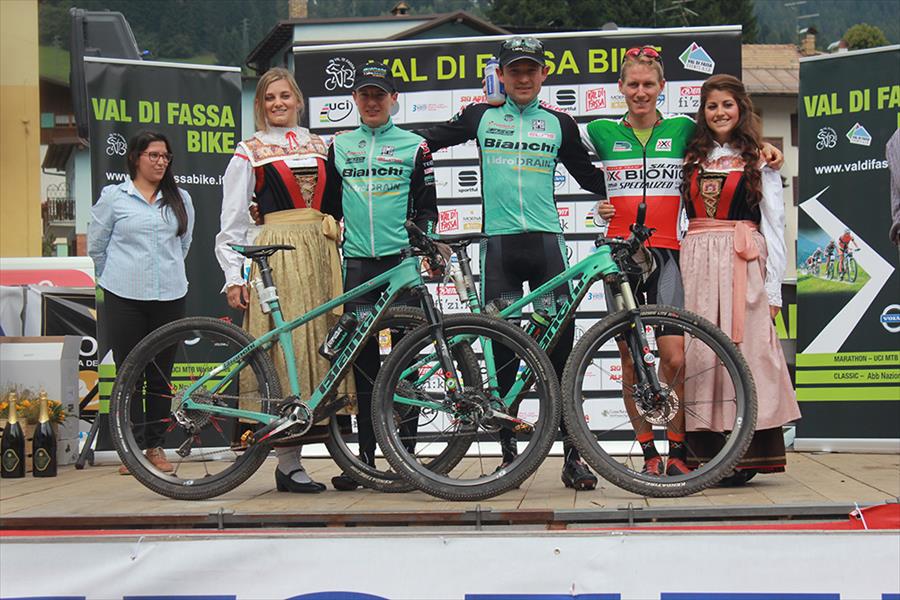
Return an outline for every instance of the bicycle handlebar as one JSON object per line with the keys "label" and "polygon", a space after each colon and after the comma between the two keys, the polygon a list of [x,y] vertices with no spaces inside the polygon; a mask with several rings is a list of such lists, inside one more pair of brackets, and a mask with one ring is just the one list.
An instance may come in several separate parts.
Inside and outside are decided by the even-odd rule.
{"label": "bicycle handlebar", "polygon": [[433,271],[437,269],[443,272],[445,265],[435,242],[411,220],[407,220],[404,225],[409,237],[410,243],[413,250],[419,250],[413,254],[421,255],[428,259],[429,265]]}

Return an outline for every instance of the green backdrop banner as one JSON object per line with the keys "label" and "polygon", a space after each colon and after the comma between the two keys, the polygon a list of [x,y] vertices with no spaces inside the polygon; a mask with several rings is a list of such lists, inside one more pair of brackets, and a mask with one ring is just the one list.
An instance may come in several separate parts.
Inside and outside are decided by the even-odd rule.
{"label": "green backdrop banner", "polygon": [[[798,324],[796,385],[803,415],[796,435],[805,438],[900,438],[900,285],[897,248],[889,242],[890,212],[889,174],[884,145],[900,123],[900,46],[883,48],[803,59],[800,65],[799,132],[800,140],[800,206],[797,248],[798,272]],[[832,241],[836,250],[828,252]]]}
{"label": "green backdrop banner", "polygon": [[[190,193],[195,210],[192,246],[185,264],[188,281],[187,314],[229,318],[239,316],[228,308],[224,295],[220,293],[224,279],[214,254],[214,239],[219,230],[222,193],[222,177],[241,135],[241,76],[239,68],[96,58],[87,57],[84,62],[90,119],[92,191],[95,202],[104,186],[121,183],[127,178],[126,147],[128,139],[143,129],[159,131],[169,139],[175,157],[172,166],[177,185]],[[101,412],[107,412],[109,395],[115,373],[102,324],[103,307],[102,296],[98,294],[98,340],[100,349],[99,388]],[[98,449],[109,447],[105,432],[102,428]]]}

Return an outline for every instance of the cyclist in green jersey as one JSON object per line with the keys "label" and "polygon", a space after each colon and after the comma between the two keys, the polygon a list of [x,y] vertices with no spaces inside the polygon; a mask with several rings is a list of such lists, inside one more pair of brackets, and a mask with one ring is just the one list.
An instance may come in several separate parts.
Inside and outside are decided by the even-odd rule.
{"label": "cyclist in green jersey", "polygon": [[[335,137],[326,160],[326,183],[321,210],[344,222],[343,263],[345,289],[354,288],[398,265],[401,260],[401,251],[410,245],[404,225],[408,218],[424,231],[432,233],[437,217],[436,196],[431,152],[422,136],[395,126],[390,117],[390,111],[398,96],[396,84],[388,69],[382,63],[368,62],[357,69],[353,95],[362,123],[359,128]],[[373,385],[380,363],[377,339],[371,339],[363,348],[354,364],[358,406],[357,424],[361,460],[374,467],[376,444],[371,418],[371,404]],[[383,290],[382,286],[345,305],[345,311],[370,312]],[[354,479],[344,474],[331,479],[335,488],[345,492],[359,486]],[[410,297],[406,303],[417,304]]]}
{"label": "cyclist in green jersey", "polygon": [[[560,161],[585,190],[604,197],[603,175],[591,162],[581,142],[577,125],[571,116],[539,101],[538,96],[550,69],[545,64],[543,43],[532,37],[513,37],[502,43],[499,51],[500,77],[505,86],[507,97],[504,104],[473,103],[465,107],[450,122],[420,131],[434,151],[476,138],[479,146],[482,177],[483,230],[489,237],[481,246],[482,299],[486,303],[498,298],[521,298],[524,282],[534,289],[567,268],[565,248],[554,197],[554,175],[556,164]],[[582,461],[563,430],[565,456],[562,479],[566,486],[581,490],[594,489],[598,479]],[[575,327],[573,323],[562,331],[559,341],[550,356],[559,377],[573,345]],[[568,296],[569,288],[565,284],[533,306],[552,315]],[[501,443],[505,463],[516,455],[516,442],[510,431],[503,429]]]}

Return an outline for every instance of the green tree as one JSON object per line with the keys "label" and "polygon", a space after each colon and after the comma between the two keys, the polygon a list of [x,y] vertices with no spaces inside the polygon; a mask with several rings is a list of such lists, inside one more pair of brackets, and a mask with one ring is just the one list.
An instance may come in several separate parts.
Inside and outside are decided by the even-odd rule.
{"label": "green tree", "polygon": [[599,28],[610,21],[621,27],[657,27],[723,25],[742,25],[744,42],[754,42],[758,31],[752,0],[694,0],[689,3],[674,2],[674,0],[659,0],[655,3],[650,2],[624,3],[619,0],[557,0],[550,2],[543,0],[488,0],[486,14],[496,25],[539,30],[549,28],[583,30]]}
{"label": "green tree", "polygon": [[844,35],[843,39],[847,42],[849,49],[853,50],[871,48],[881,46],[888,45],[888,41],[882,30],[875,26],[870,25],[866,23],[862,23],[851,26]]}

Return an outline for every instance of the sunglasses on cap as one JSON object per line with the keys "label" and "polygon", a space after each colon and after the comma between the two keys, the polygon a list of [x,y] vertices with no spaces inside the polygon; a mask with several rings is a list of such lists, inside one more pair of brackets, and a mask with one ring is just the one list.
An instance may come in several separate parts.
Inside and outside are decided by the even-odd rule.
{"label": "sunglasses on cap", "polygon": [[502,48],[506,50],[517,51],[527,51],[534,52],[543,50],[543,44],[535,38],[531,37],[514,37],[507,40],[502,44]]}
{"label": "sunglasses on cap", "polygon": [[630,58],[638,58],[644,56],[661,63],[661,55],[656,49],[650,46],[644,46],[642,47],[634,47],[627,50],[624,55],[625,59]]}

